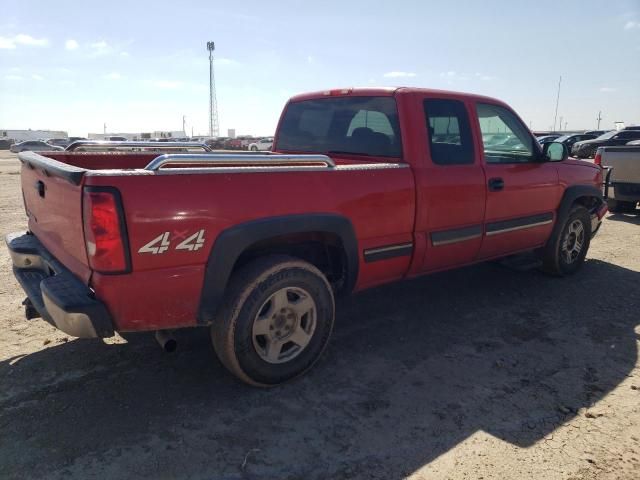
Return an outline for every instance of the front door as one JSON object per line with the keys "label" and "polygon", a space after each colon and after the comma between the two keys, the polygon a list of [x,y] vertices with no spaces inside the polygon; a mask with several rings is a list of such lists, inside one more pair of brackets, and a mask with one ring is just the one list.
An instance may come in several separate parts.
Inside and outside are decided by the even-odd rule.
{"label": "front door", "polygon": [[542,160],[540,151],[531,133],[517,116],[505,106],[479,102],[475,104],[477,130],[480,134],[483,153],[483,165],[487,182],[487,195],[484,225],[484,236],[478,258],[490,258],[544,245],[550,235],[555,219],[555,213],[560,201],[562,193],[556,165]]}

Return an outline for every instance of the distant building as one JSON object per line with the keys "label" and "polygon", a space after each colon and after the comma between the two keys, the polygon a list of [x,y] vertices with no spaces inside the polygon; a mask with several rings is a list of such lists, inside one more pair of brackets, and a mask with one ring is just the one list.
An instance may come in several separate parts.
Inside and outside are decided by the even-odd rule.
{"label": "distant building", "polygon": [[236,138],[236,130],[234,129],[228,129],[228,137],[234,139],[232,138]]}
{"label": "distant building", "polygon": [[68,138],[68,133],[65,131],[39,130],[6,130],[0,129],[0,139],[13,140],[14,142],[18,142],[28,140],[45,140],[53,138]]}
{"label": "distant building", "polygon": [[184,131],[152,131],[154,132],[131,133],[112,133],[114,132],[106,133],[89,133],[87,138],[94,140],[101,140],[110,137],[122,137],[132,141],[157,139],[161,138],[172,139],[183,138],[187,137]]}

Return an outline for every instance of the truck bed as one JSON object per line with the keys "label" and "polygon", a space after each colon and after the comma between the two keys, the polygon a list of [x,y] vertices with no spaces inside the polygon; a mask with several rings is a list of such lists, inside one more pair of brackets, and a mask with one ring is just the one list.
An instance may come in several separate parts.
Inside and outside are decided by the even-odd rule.
{"label": "truck bed", "polygon": [[[29,152],[20,155],[25,205],[29,213],[29,228],[54,256],[97,292],[119,324],[117,330],[159,329],[195,325],[205,270],[211,248],[220,233],[229,227],[258,219],[293,215],[338,214],[350,219],[358,241],[359,256],[366,248],[387,244],[413,242],[415,207],[414,179],[411,169],[401,163],[366,162],[339,157],[325,164],[319,156],[307,155],[292,163],[287,156],[269,155],[251,155],[251,160],[239,155],[160,155],[156,153],[84,152],[59,152],[40,155]],[[121,195],[131,260],[131,272],[120,275],[109,275],[91,271],[88,264],[82,226],[82,191],[91,187],[114,187]],[[412,257],[406,256],[385,262],[365,263],[361,257],[361,278],[367,278],[367,284],[358,281],[356,289],[400,278],[407,272]],[[202,231],[202,248],[190,250],[171,248],[156,255],[147,246],[164,233],[173,241],[183,240]],[[34,185],[43,185],[44,198]]]}

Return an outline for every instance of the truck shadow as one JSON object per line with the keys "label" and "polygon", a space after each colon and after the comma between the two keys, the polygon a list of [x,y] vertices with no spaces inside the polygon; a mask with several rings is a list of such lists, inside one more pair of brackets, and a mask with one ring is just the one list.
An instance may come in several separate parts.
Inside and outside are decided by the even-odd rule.
{"label": "truck shadow", "polygon": [[637,209],[634,213],[622,214],[624,213],[615,213],[607,215],[607,220],[615,221],[619,221],[633,224],[640,225],[640,210]]}
{"label": "truck shadow", "polygon": [[[372,478],[403,478],[481,430],[521,448],[542,440],[617,387],[636,365],[640,300],[640,273],[592,259],[578,275],[556,280],[534,272],[521,273],[486,264],[378,288],[341,301],[334,338],[323,360],[307,375],[287,385],[265,390],[252,389],[235,381],[214,358],[206,330],[183,331],[179,336],[179,352],[165,356],[149,335],[132,335],[128,344],[105,345],[98,341],[74,340],[0,363],[0,478],[60,475],[141,478]],[[602,285],[620,285],[601,296]]]}

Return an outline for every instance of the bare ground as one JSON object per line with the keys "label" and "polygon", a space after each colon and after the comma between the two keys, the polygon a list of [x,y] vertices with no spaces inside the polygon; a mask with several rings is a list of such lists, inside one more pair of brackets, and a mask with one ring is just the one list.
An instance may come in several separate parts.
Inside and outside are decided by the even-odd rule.
{"label": "bare ground", "polygon": [[[267,390],[252,389],[235,381],[214,357],[206,329],[180,332],[178,353],[164,355],[149,334],[101,341],[70,339],[40,320],[25,321],[20,303],[24,296],[13,277],[6,249],[0,251],[0,478],[119,478],[270,479],[370,478],[389,479],[638,479],[640,470],[640,373],[637,355],[640,337],[640,215],[610,215],[592,246],[583,270],[569,279],[552,279],[536,272],[516,272],[494,264],[486,264],[375,289],[340,302],[335,335],[322,361],[306,376],[290,384]],[[0,153],[0,234],[25,228],[16,159]]]}

